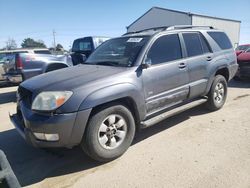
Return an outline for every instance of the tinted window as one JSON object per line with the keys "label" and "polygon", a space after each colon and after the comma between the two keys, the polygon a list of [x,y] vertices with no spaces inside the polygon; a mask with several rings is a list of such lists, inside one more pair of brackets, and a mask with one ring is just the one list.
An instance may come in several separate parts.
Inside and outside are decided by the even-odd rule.
{"label": "tinted window", "polygon": [[84,38],[82,39],[78,39],[74,41],[72,49],[72,52],[85,51],[92,51],[93,47],[92,44],[92,40],[89,38]]}
{"label": "tinted window", "polygon": [[191,57],[203,54],[203,51],[199,35],[198,33],[183,33],[183,36],[185,43],[188,57]]}
{"label": "tinted window", "polygon": [[212,51],[211,50],[208,44],[208,42],[207,42],[202,34],[198,34],[200,35],[200,38],[203,50],[204,53],[208,53]]}
{"label": "tinted window", "polygon": [[169,35],[163,36],[156,40],[152,46],[149,52],[147,57],[151,59],[152,64],[157,64],[161,63],[175,60],[180,59],[182,58],[182,54],[181,49],[179,38],[177,34],[172,34],[174,35]]}
{"label": "tinted window", "polygon": [[208,33],[215,41],[219,46],[222,49],[228,49],[232,48],[232,45],[229,39],[225,33],[221,32],[208,32]]}

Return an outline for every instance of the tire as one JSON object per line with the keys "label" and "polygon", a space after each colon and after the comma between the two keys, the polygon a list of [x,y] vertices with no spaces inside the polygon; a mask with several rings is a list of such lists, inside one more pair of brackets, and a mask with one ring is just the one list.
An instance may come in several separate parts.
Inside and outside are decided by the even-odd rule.
{"label": "tire", "polygon": [[106,162],[111,161],[121,156],[128,149],[132,142],[135,134],[135,122],[132,114],[128,108],[120,104],[112,103],[112,104],[104,106],[90,118],[90,119],[83,137],[81,144],[81,146],[85,153],[93,159],[100,162]]}
{"label": "tire", "polygon": [[227,95],[227,82],[224,76],[220,75],[216,75],[214,79],[213,83],[210,90],[208,94],[208,100],[206,103],[206,108],[212,111],[214,111],[218,110],[223,107],[223,106],[225,103]]}

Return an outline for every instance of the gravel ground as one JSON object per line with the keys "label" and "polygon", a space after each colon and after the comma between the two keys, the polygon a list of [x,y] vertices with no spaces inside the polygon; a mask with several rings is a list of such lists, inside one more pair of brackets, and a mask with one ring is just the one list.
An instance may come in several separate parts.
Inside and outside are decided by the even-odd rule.
{"label": "gravel ground", "polygon": [[162,122],[150,128],[142,130],[137,136],[133,144],[125,154],[119,159],[109,163],[101,164],[93,161],[84,155],[78,146],[71,150],[63,149],[48,151],[34,148],[26,144],[14,129],[9,120],[8,115],[9,112],[15,112],[15,95],[16,87],[0,88],[0,149],[5,152],[19,181],[22,186],[33,187],[110,187],[197,187],[250,188],[250,82],[231,82],[230,84],[227,102],[224,107],[220,111],[209,113],[201,106],[194,108]]}

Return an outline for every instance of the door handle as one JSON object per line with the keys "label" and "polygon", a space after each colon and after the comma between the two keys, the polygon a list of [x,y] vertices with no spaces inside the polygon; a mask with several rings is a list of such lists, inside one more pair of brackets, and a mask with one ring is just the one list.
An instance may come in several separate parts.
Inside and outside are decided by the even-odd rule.
{"label": "door handle", "polygon": [[211,56],[207,56],[206,59],[207,61],[211,61],[213,58]]}
{"label": "door handle", "polygon": [[179,66],[180,69],[182,69],[186,68],[186,64],[184,63],[180,63]]}

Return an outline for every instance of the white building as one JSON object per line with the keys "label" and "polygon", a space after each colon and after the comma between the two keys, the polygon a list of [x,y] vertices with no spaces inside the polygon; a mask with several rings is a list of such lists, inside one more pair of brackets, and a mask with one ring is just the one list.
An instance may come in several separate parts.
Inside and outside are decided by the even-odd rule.
{"label": "white building", "polygon": [[150,28],[167,26],[178,25],[185,25],[208,26],[213,26],[214,28],[222,30],[226,32],[235,48],[239,44],[240,28],[241,21],[229,19],[214,17],[196,14],[185,12],[178,11],[162,8],[157,7],[153,7],[148,11],[127,27],[127,31],[129,32],[133,32],[142,30]]}

